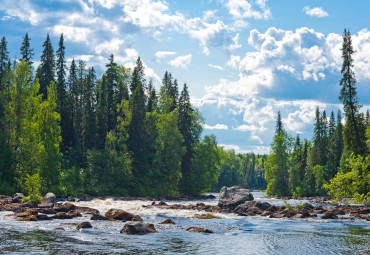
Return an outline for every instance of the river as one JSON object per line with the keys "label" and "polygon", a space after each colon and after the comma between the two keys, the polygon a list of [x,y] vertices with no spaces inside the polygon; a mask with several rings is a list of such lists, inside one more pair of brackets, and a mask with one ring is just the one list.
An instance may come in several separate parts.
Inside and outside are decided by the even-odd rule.
{"label": "river", "polygon": [[[12,212],[0,211],[0,254],[370,254],[370,224],[364,220],[279,219],[271,219],[259,216],[244,217],[233,214],[214,214],[221,219],[197,219],[193,217],[204,212],[185,210],[162,209],[155,207],[144,207],[151,201],[123,201],[111,199],[102,200],[95,199],[88,202],[74,202],[75,205],[96,208],[103,214],[111,208],[122,209],[141,216],[146,223],[154,223],[159,233],[155,233],[141,236],[120,234],[124,223],[107,221],[91,221],[93,228],[78,231],[75,224],[84,221],[90,221],[90,214],[69,220],[60,220],[29,222],[18,222],[13,217],[5,216]],[[282,205],[283,201],[278,199],[264,198],[262,192],[254,192],[255,200],[266,201],[275,205]],[[195,226],[211,229],[215,233],[209,234],[186,232],[186,227]],[[217,204],[218,198],[213,200],[191,201],[167,201],[168,204],[174,203],[193,204],[200,202],[211,205]],[[157,225],[162,221],[168,218],[173,219],[177,225]],[[297,202],[292,199],[289,203],[293,204]]]}

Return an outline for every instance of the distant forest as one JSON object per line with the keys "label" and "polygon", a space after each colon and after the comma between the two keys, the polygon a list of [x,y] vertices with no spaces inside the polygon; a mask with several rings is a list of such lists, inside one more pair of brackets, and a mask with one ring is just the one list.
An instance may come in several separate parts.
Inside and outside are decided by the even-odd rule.
{"label": "distant forest", "polygon": [[52,191],[59,196],[105,195],[126,196],[162,196],[197,195],[209,191],[218,192],[222,186],[238,185],[245,188],[266,190],[267,194],[274,196],[302,196],[331,195],[338,200],[353,199],[358,202],[370,202],[370,121],[369,110],[365,115],[360,112],[361,106],[358,99],[352,59],[353,50],[350,32],[345,30],[343,37],[342,56],[343,60],[340,100],[343,104],[345,124],[342,125],[342,112],[328,114],[317,107],[312,141],[293,138],[285,131],[279,111],[270,155],[257,155],[253,153],[239,154],[232,150],[227,151],[217,145],[216,136],[202,136],[204,120],[198,109],[191,105],[187,84],[181,87],[170,72],[165,72],[160,90],[156,91],[152,81],[145,80],[145,71],[141,58],[136,59],[136,67],[132,70],[116,63],[112,53],[107,60],[105,72],[98,78],[93,67],[88,67],[84,61],[73,59],[69,67],[66,66],[64,41],[62,33],[55,53],[48,34],[45,40],[39,66],[33,67],[34,51],[30,44],[31,38],[26,33],[20,48],[21,59],[10,61],[5,35],[1,38],[0,47],[0,194],[11,194],[15,192],[24,192],[33,198]]}

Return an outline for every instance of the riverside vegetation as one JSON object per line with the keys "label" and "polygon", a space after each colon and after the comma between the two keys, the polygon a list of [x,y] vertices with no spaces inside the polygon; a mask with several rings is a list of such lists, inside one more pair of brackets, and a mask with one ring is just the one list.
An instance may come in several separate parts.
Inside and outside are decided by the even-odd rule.
{"label": "riverside vegetation", "polygon": [[169,72],[165,72],[159,94],[151,81],[145,81],[143,63],[139,57],[133,70],[117,64],[111,53],[104,74],[98,79],[93,67],[87,67],[85,62],[72,60],[70,67],[66,67],[64,39],[62,34],[55,55],[49,34],[45,40],[39,66],[34,70],[32,58],[34,54],[28,34],[24,37],[20,51],[22,58],[11,63],[5,36],[1,38],[0,47],[0,194],[11,194],[17,191],[25,192],[32,198],[50,191],[60,196],[74,195],[161,196],[196,195],[211,190],[218,191],[221,187],[237,185],[257,189],[267,189],[267,194],[275,196],[320,196],[329,194],[340,200],[353,198],[358,202],[369,202],[370,164],[369,148],[370,144],[370,118],[368,110],[365,117],[360,111],[361,107],[357,95],[352,56],[353,52],[350,32],[345,30],[343,37],[342,55],[343,59],[340,100],[343,104],[345,121],[342,126],[342,113],[338,111],[337,116],[332,112],[328,121],[326,114],[317,108],[313,141],[301,141],[299,136],[294,140],[284,129],[279,111],[271,155],[239,154],[219,147],[214,136],[202,136],[203,118],[197,109],[191,105],[188,89],[185,83],[180,93],[178,82]]}

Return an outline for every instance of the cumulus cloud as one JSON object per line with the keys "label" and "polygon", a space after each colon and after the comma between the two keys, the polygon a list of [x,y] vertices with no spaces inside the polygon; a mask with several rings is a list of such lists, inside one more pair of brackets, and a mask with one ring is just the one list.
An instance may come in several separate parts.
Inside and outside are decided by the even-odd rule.
{"label": "cumulus cloud", "polygon": [[213,125],[209,125],[205,124],[203,126],[204,129],[213,130],[228,130],[228,126],[223,124],[218,124],[211,126]]}
{"label": "cumulus cloud", "polygon": [[322,7],[318,7],[310,8],[309,6],[305,6],[303,9],[303,10],[305,13],[305,14],[310,16],[315,17],[321,18],[329,16],[329,15]]}
{"label": "cumulus cloud", "polygon": [[186,55],[177,57],[167,63],[170,64],[170,65],[176,68],[186,68],[191,62],[192,58],[192,54],[188,54]]}
{"label": "cumulus cloud", "polygon": [[48,13],[43,13],[38,11],[36,8],[30,1],[26,0],[12,1],[14,0],[4,0],[0,5],[0,10],[5,11],[6,15],[6,19],[19,18],[21,21],[30,23],[32,25],[39,25],[48,15]]}
{"label": "cumulus cloud", "polygon": [[116,54],[118,53],[124,42],[123,40],[117,38],[113,38],[113,39],[109,41],[105,41],[97,45],[96,45],[94,49],[97,54],[100,54],[104,52],[107,55],[111,53]]}
{"label": "cumulus cloud", "polygon": [[256,5],[261,9],[259,10],[255,10],[252,6],[251,1],[243,0],[229,0],[227,1],[226,1],[225,5],[230,13],[234,19],[242,19],[246,18],[259,19],[267,19],[271,17],[271,16],[270,8],[269,10],[266,6],[266,1],[262,0],[256,1]]}
{"label": "cumulus cloud", "polygon": [[169,9],[168,4],[164,1],[138,0],[124,0],[123,3],[123,9],[125,16],[121,19],[123,22],[130,23],[139,27],[142,29],[148,29],[157,33],[157,36],[163,29],[175,30],[179,30],[183,26],[185,19],[183,15],[178,12],[174,14],[168,13]]}
{"label": "cumulus cloud", "polygon": [[232,45],[231,43],[228,47],[229,50],[234,50],[242,47],[241,43],[240,45],[239,42],[239,33],[237,33],[235,37],[232,38]]}

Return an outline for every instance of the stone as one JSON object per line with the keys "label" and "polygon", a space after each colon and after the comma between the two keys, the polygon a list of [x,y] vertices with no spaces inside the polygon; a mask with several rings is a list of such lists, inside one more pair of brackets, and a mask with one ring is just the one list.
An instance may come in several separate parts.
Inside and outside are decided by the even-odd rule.
{"label": "stone", "polygon": [[131,235],[142,235],[157,232],[155,229],[153,224],[149,225],[150,224],[146,224],[139,222],[138,223],[132,224],[125,224],[123,228],[121,229],[120,233],[123,233]]}
{"label": "stone", "polygon": [[57,203],[53,208],[56,212],[68,212],[74,210],[75,210],[75,205],[68,203],[61,204]]}
{"label": "stone", "polygon": [[168,204],[163,201],[161,201],[157,204],[160,206],[166,206]]}
{"label": "stone", "polygon": [[13,198],[17,198],[21,200],[25,197],[23,193],[15,193],[13,196]]}
{"label": "stone", "polygon": [[92,228],[93,227],[90,222],[83,222],[79,224],[78,224],[76,228],[77,228],[77,230],[83,229],[86,228]]}
{"label": "stone", "polygon": [[195,227],[190,227],[186,229],[186,231],[191,232],[206,233],[213,233],[213,231],[205,228]]}
{"label": "stone", "polygon": [[30,200],[24,203],[22,203],[22,207],[37,208],[38,206],[37,204],[34,200]]}
{"label": "stone", "polygon": [[50,218],[55,219],[72,219],[73,217],[73,216],[66,214],[68,213],[62,212],[57,212],[56,215],[50,217]]}
{"label": "stone", "polygon": [[212,214],[197,214],[193,217],[199,219],[220,219],[220,217],[218,217]]}
{"label": "stone", "polygon": [[141,216],[137,215],[134,215],[131,220],[132,221],[138,221],[143,222],[143,218],[142,220]]}
{"label": "stone", "polygon": [[18,220],[19,221],[37,221],[38,220],[36,215],[30,215],[22,219]]}
{"label": "stone", "polygon": [[225,186],[220,190],[219,199],[219,201],[218,206],[222,208],[229,208],[233,209],[237,207],[237,206],[246,202],[247,201],[252,201],[254,200],[253,196],[247,189],[239,188],[238,186],[234,186],[229,188]]}
{"label": "stone", "polygon": [[159,223],[160,224],[168,224],[175,225],[175,222],[171,219],[169,218]]}
{"label": "stone", "polygon": [[321,219],[338,219],[338,218],[335,214],[328,212],[324,214],[321,216]]}
{"label": "stone", "polygon": [[134,216],[133,214],[122,210],[116,209],[110,209],[105,215],[108,219],[113,220],[122,220],[127,221],[125,220],[131,221]]}
{"label": "stone", "polygon": [[57,213],[54,209],[50,208],[37,208],[37,210],[39,213],[48,214],[55,214]]}
{"label": "stone", "polygon": [[76,211],[71,211],[67,213],[69,215],[73,217],[73,218],[76,217],[82,217],[82,214]]}
{"label": "stone", "polygon": [[43,198],[43,202],[46,203],[55,203],[57,200],[56,195],[54,193],[48,192]]}
{"label": "stone", "polygon": [[75,206],[74,210],[77,212],[87,214],[100,214],[99,210],[87,207],[83,207]]}
{"label": "stone", "polygon": [[38,211],[35,209],[29,209],[31,210],[27,210],[23,212],[16,213],[12,216],[18,217],[22,217],[22,218],[32,215],[38,215]]}
{"label": "stone", "polygon": [[40,214],[36,216],[38,221],[49,220],[53,220],[51,218],[44,214]]}
{"label": "stone", "polygon": [[110,220],[108,218],[102,215],[98,214],[93,214],[90,219],[91,220]]}

